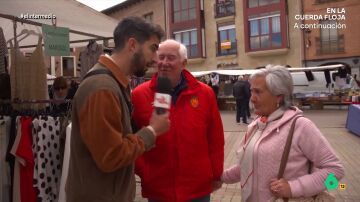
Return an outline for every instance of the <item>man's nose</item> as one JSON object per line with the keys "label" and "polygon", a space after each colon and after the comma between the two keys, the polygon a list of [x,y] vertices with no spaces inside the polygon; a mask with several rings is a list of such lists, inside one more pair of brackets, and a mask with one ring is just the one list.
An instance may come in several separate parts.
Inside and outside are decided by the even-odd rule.
{"label": "man's nose", "polygon": [[255,102],[255,96],[252,94],[250,98],[251,103],[252,102]]}

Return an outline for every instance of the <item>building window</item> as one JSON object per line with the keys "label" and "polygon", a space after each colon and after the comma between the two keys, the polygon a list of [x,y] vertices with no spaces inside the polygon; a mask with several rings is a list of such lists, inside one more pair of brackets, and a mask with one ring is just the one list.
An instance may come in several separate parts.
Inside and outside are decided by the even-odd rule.
{"label": "building window", "polygon": [[219,56],[235,54],[237,53],[237,42],[236,38],[235,25],[231,24],[233,25],[221,26],[219,26],[218,29],[218,42],[216,43],[217,47],[217,56]]}
{"label": "building window", "polygon": [[[338,35],[337,29],[335,27],[334,29],[330,28],[321,28],[320,35],[320,39],[316,37],[317,54],[325,54],[343,52],[344,50],[344,36],[342,35]],[[337,25],[335,20],[324,20],[319,22],[324,25],[321,27],[328,27]]]}
{"label": "building window", "polygon": [[152,21],[153,23],[153,12],[149,13],[148,13],[144,15],[143,16],[146,21],[151,23]]}
{"label": "building window", "polygon": [[233,15],[235,14],[235,5],[234,0],[217,0],[214,6],[215,6],[215,18],[222,17]]}
{"label": "building window", "polygon": [[174,21],[175,22],[180,22],[187,21],[191,20],[196,19],[196,0],[173,0]]}
{"label": "building window", "polygon": [[[322,42],[323,41],[331,41],[336,40],[338,36],[337,29],[326,28],[322,28],[320,34]],[[324,20],[319,22],[324,26],[322,27],[327,27],[334,26],[335,28],[336,22],[335,20],[334,20]]]}
{"label": "building window", "polygon": [[281,31],[280,14],[276,14],[274,15],[266,16],[254,18],[250,18],[249,20],[250,50],[263,49],[276,48],[281,47],[282,43]]}
{"label": "building window", "polygon": [[288,29],[286,17],[287,17],[286,7],[286,0],[247,0],[243,2],[244,15],[245,33],[245,52],[256,51],[261,51],[266,50],[286,48],[288,37],[287,35]]}
{"label": "building window", "polygon": [[279,0],[248,0],[248,4],[249,8],[259,7],[260,6],[264,6],[272,4],[278,3],[281,1]]}
{"label": "building window", "polygon": [[175,40],[180,42],[186,46],[187,50],[188,58],[194,58],[199,56],[198,46],[197,31],[196,29],[191,29],[193,30],[188,30],[184,31],[174,32],[174,36]]}

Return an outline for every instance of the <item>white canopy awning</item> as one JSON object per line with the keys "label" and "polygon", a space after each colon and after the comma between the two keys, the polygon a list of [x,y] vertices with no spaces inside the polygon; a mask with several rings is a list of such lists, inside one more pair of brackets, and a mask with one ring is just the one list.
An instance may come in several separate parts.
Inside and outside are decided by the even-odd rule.
{"label": "white canopy awning", "polygon": [[[29,1],[19,0],[0,0],[0,14],[11,15],[19,18],[23,15],[33,15],[31,14],[40,15],[56,15],[56,25],[60,27],[66,27],[73,30],[94,35],[94,36],[88,36],[82,34],[70,33],[70,41],[84,40],[88,40],[96,38],[95,36],[106,37],[112,37],[114,28],[115,28],[118,22],[114,19],[74,0],[33,0]],[[14,37],[13,28],[13,22],[12,20],[0,17],[0,25],[4,32],[5,38],[7,40]],[[33,30],[41,34],[41,27],[24,23],[17,22],[17,33],[20,33],[24,29]],[[37,45],[38,40],[38,36],[29,36],[20,42],[19,46]],[[26,19],[35,22],[52,25],[52,20],[48,19]],[[79,44],[75,43],[69,45],[72,47],[77,46],[81,46],[88,43]]]}
{"label": "white canopy awning", "polygon": [[[260,70],[256,69],[246,69],[244,70],[217,70],[205,71],[201,71],[191,72],[195,77],[199,77],[205,75],[213,73],[216,73],[222,75],[236,75],[234,76],[243,75],[250,75]],[[342,64],[338,64],[336,65],[321,66],[313,67],[292,67],[287,69],[291,72],[296,72],[313,71],[332,70],[334,70],[343,66]]]}

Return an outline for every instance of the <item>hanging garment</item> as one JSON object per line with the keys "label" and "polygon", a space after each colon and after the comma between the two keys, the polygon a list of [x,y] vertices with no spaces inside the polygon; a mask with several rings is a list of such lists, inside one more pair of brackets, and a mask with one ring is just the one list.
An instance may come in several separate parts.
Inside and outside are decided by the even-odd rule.
{"label": "hanging garment", "polygon": [[327,84],[326,85],[327,88],[328,86],[331,82],[330,70],[324,70],[325,79]]}
{"label": "hanging garment", "polygon": [[6,55],[8,52],[5,39],[3,31],[3,30],[0,26],[0,74],[3,73],[7,73],[6,66]]}
{"label": "hanging garment", "polygon": [[37,187],[39,191],[38,198],[42,201],[57,201],[58,199],[61,169],[59,146],[60,122],[58,117],[55,118],[50,116],[42,116],[37,119],[34,119],[33,124],[34,128],[33,131],[33,149],[35,156],[34,187]]}
{"label": "hanging garment", "polygon": [[336,86],[340,89],[344,89],[346,85],[346,79],[344,78],[339,77],[341,76],[336,76],[335,81]]}
{"label": "hanging garment", "polygon": [[10,184],[11,186],[10,169],[9,165],[6,161],[5,163],[7,145],[9,140],[10,128],[10,124],[11,122],[10,117],[4,116],[6,117],[0,117],[0,163],[1,161],[0,168],[0,201],[5,202],[9,202],[10,200]]}
{"label": "hanging garment", "polygon": [[57,202],[66,202],[66,198],[65,187],[67,179],[68,173],[69,164],[70,156],[70,148],[71,130],[71,123],[67,126],[66,131],[66,138],[64,155],[63,162],[62,172],[61,177],[60,188],[59,197],[59,201]]}
{"label": "hanging garment", "polygon": [[83,79],[83,78],[90,69],[97,63],[100,56],[103,52],[103,50],[102,46],[97,44],[96,42],[91,42],[93,43],[89,43],[85,50],[81,51],[79,56],[80,72],[81,79]]}
{"label": "hanging garment", "polygon": [[16,135],[17,131],[16,132],[17,122],[17,117],[14,115],[11,116],[10,131],[9,138],[7,146],[6,159],[6,163],[8,163],[10,167],[10,171],[11,181],[12,182],[10,187],[11,191],[10,190],[10,194],[11,196],[13,192],[14,180],[15,162],[15,158],[11,151],[16,139]]}
{"label": "hanging garment", "polygon": [[24,160],[23,161],[20,166],[20,193],[22,202],[36,202],[36,190],[33,186],[34,161],[32,146],[32,119],[31,117],[20,117],[21,127],[21,135],[19,143],[16,152],[16,156]]}
{"label": "hanging garment", "polygon": [[308,81],[314,81],[314,77],[312,72],[310,71],[305,71],[305,75],[306,75]]}
{"label": "hanging garment", "polygon": [[[10,42],[11,54],[11,66],[10,70],[11,84],[11,95],[12,99],[29,100],[43,100],[48,98],[47,84],[46,73],[47,75],[47,70],[45,66],[43,51],[42,46],[42,37],[39,37],[38,44],[36,48],[32,54],[29,58],[26,57],[20,52],[18,47],[14,48],[12,42]],[[19,110],[24,109],[32,109],[36,110],[41,109],[45,109],[46,104],[36,103],[38,104],[26,104],[18,105],[14,104],[13,108]]]}
{"label": "hanging garment", "polygon": [[6,99],[4,100],[11,99],[11,92],[10,79],[10,75],[5,73],[0,73],[0,99]]}
{"label": "hanging garment", "polygon": [[341,79],[342,78],[346,78],[347,74],[347,72],[345,68],[346,67],[342,67],[338,69],[338,73]]}
{"label": "hanging garment", "polygon": [[24,162],[22,161],[24,160],[19,157],[16,157],[16,152],[21,136],[21,128],[20,117],[16,117],[15,121],[16,129],[16,134],[15,139],[10,152],[11,154],[14,158],[14,167],[13,176],[12,183],[13,181],[12,196],[12,202],[21,202],[20,195],[20,163]]}

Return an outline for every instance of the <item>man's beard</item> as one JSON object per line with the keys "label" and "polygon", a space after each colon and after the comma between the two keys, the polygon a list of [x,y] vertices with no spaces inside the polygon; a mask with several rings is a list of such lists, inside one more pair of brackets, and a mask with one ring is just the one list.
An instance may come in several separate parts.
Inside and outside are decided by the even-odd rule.
{"label": "man's beard", "polygon": [[133,58],[131,62],[132,74],[133,75],[137,77],[143,77],[145,74],[147,70],[145,67],[148,64],[146,64],[143,52],[140,49],[139,51],[135,53]]}

